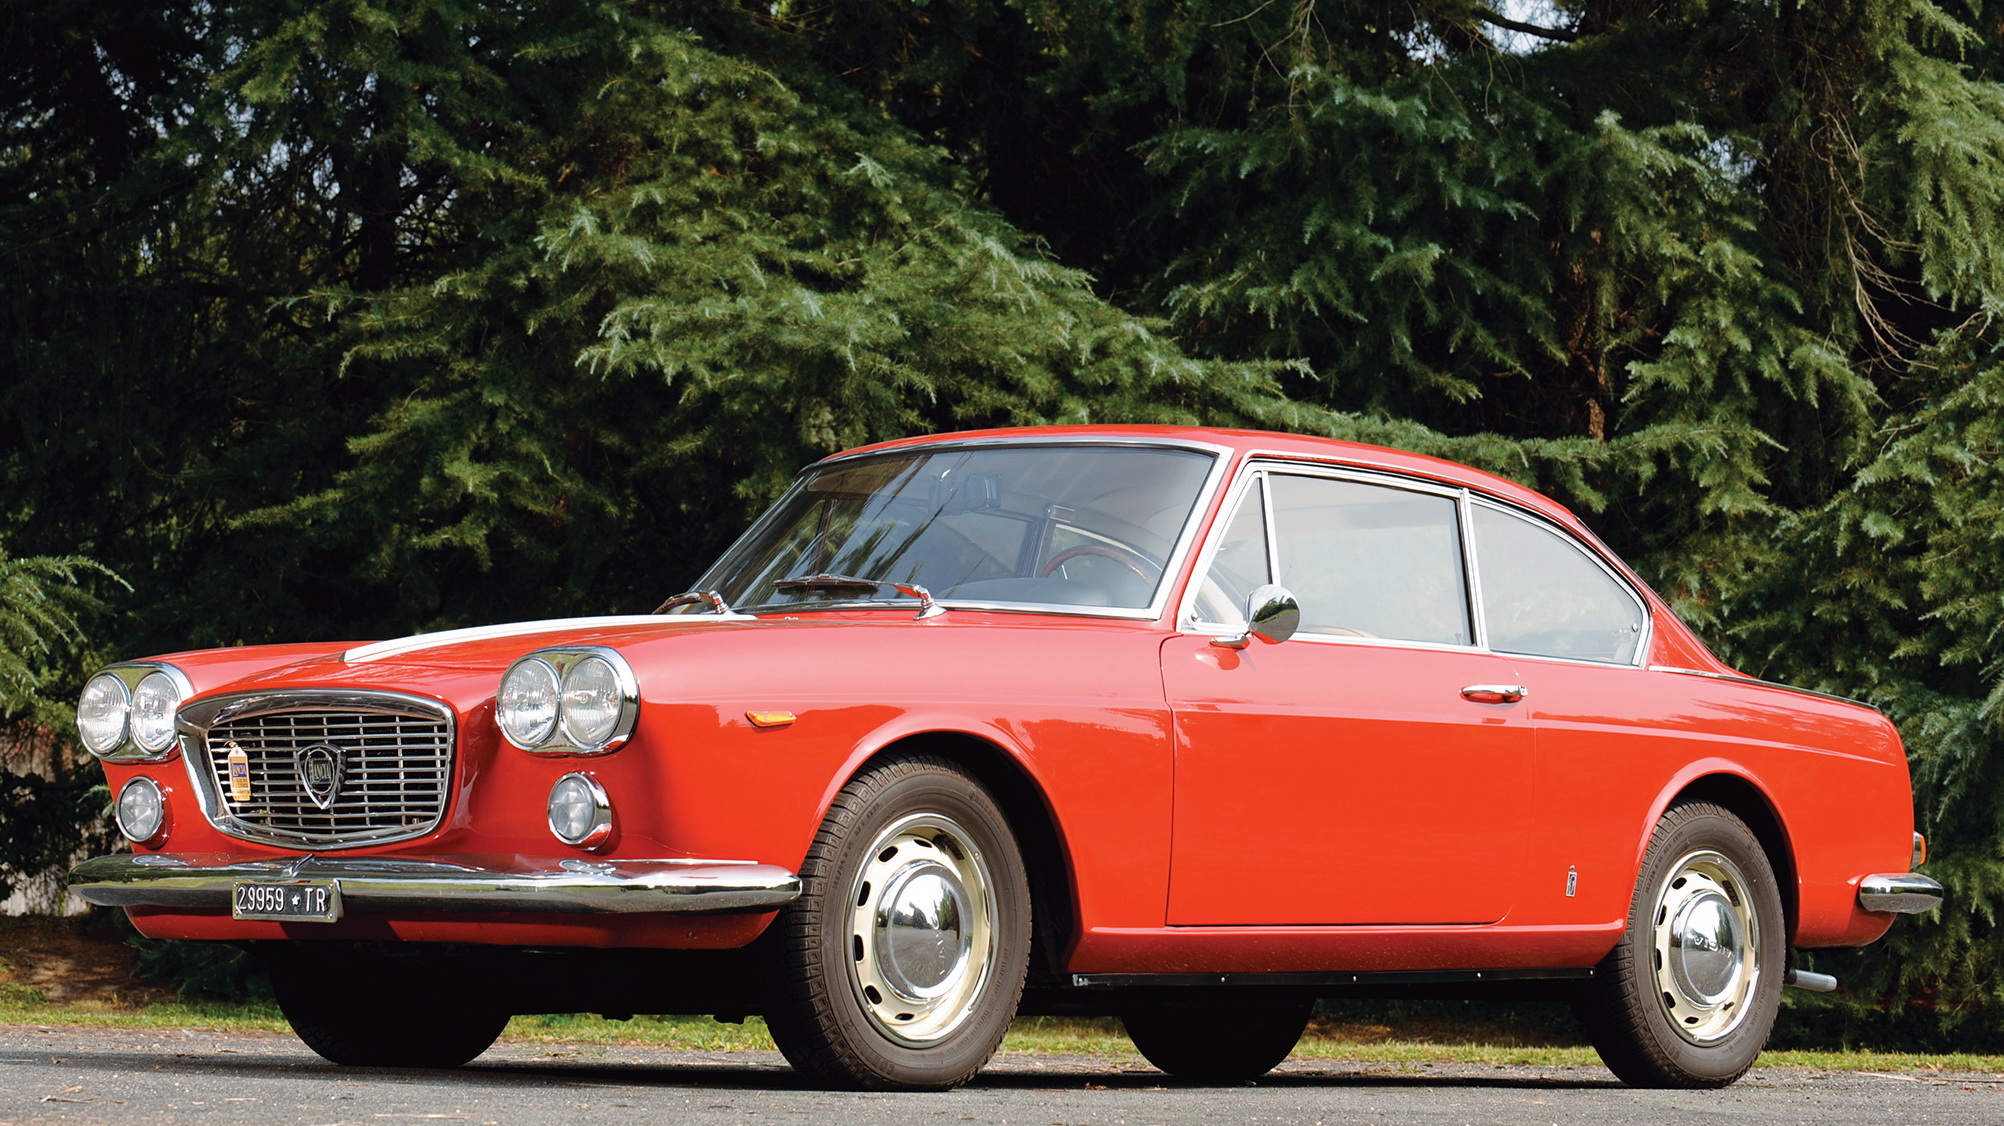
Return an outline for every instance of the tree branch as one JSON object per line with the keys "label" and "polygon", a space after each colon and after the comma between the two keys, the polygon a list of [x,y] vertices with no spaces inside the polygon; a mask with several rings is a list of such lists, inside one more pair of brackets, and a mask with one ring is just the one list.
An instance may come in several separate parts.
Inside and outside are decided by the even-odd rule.
{"label": "tree branch", "polygon": [[1576,33],[1558,29],[1547,28],[1522,22],[1485,12],[1477,16],[1481,21],[1505,29],[1554,41],[1571,43],[1577,39]]}

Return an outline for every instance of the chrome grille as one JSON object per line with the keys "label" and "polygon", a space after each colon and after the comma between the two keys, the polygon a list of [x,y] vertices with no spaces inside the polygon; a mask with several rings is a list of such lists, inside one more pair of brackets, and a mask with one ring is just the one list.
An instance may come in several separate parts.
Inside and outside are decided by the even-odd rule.
{"label": "chrome grille", "polygon": [[[232,835],[309,849],[359,845],[416,837],[439,825],[445,811],[452,769],[453,734],[450,713],[429,702],[402,697],[360,698],[351,694],[336,701],[255,697],[221,709],[191,749],[200,748],[199,779],[213,824]],[[339,784],[325,809],[313,798],[304,781],[300,753],[316,747],[333,749],[340,761]],[[233,750],[242,750],[248,766],[249,800],[241,800],[232,789],[229,758]]]}

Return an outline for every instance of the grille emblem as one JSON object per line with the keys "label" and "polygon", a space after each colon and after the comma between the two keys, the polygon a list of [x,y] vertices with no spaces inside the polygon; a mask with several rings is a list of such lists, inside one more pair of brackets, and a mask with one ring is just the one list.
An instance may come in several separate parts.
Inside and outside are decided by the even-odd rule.
{"label": "grille emblem", "polygon": [[247,803],[252,800],[253,793],[249,770],[249,755],[233,741],[229,741],[226,761],[228,782],[232,800],[238,803]]}
{"label": "grille emblem", "polygon": [[307,797],[322,811],[329,810],[338,797],[342,780],[343,750],[327,744],[316,744],[299,750],[295,755],[295,766],[298,779]]}

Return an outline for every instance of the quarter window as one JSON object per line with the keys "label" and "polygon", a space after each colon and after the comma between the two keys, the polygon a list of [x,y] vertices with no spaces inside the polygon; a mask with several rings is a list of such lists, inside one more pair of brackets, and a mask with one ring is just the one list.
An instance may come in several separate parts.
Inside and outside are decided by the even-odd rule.
{"label": "quarter window", "polygon": [[1502,652],[1616,663],[1633,663],[1642,632],[1643,610],[1627,589],[1572,541],[1542,524],[1480,504],[1474,508],[1474,540],[1481,577],[1481,597],[1490,648]]}

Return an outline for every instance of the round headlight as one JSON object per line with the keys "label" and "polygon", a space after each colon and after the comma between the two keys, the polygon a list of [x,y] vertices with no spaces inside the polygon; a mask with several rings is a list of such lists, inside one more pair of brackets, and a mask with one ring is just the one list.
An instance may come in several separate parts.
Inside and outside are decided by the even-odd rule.
{"label": "round headlight", "polygon": [[123,681],[111,673],[99,673],[87,683],[78,704],[77,719],[80,736],[86,748],[96,755],[105,755],[116,749],[125,740],[130,702],[130,695]]}
{"label": "round headlight", "polygon": [[560,688],[557,673],[551,665],[537,657],[517,662],[504,676],[497,695],[496,711],[498,724],[511,743],[525,749],[534,749],[548,740],[555,730],[559,710]]}
{"label": "round headlight", "polygon": [[151,753],[161,752],[172,744],[174,736],[174,714],[181,701],[180,689],[168,674],[156,671],[145,676],[132,691],[130,706],[130,724],[132,740],[142,749]]}
{"label": "round headlight", "polygon": [[548,823],[553,833],[567,844],[590,848],[602,843],[611,833],[612,815],[608,794],[598,782],[586,775],[573,773],[560,778],[550,792],[547,805]]}
{"label": "round headlight", "polygon": [[149,778],[142,776],[128,781],[120,791],[116,805],[115,818],[121,833],[136,844],[151,844],[163,835],[166,824],[166,809],[163,795],[158,785]]}
{"label": "round headlight", "polygon": [[593,656],[583,658],[573,665],[562,681],[562,723],[567,736],[581,748],[596,748],[610,738],[617,728],[624,700],[617,673],[607,660]]}

